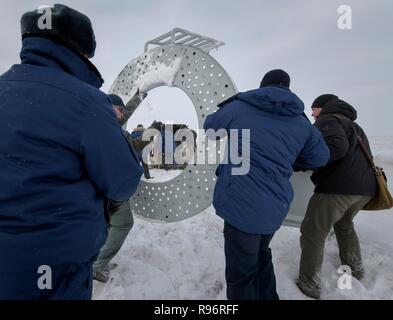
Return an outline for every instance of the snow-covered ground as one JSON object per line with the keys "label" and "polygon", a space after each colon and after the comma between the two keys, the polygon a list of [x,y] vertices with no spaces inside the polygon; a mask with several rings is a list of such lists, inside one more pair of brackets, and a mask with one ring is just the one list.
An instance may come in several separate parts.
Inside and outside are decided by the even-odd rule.
{"label": "snow-covered ground", "polygon": [[[214,209],[211,207],[202,213],[186,221],[169,224],[149,222],[136,217],[135,225],[122,249],[114,260],[119,265],[112,273],[112,278],[107,284],[95,283],[94,292],[94,299],[226,299],[225,290],[223,240],[222,231],[224,222],[214,214]],[[360,212],[355,222],[362,248],[363,261],[367,274],[362,282],[353,279],[351,290],[339,290],[337,283],[339,275],[337,271],[340,264],[335,237],[331,237],[326,245],[325,258],[322,273],[323,284],[322,299],[393,299],[393,210],[381,212]],[[299,300],[307,298],[299,292],[295,284],[297,275],[300,252],[299,243],[299,229],[282,227],[276,234],[271,244],[277,280],[277,289],[281,299],[294,299]],[[384,167],[390,181],[393,177],[393,137],[373,137],[371,141],[377,164]],[[157,180],[162,179],[159,173],[153,172]]]}

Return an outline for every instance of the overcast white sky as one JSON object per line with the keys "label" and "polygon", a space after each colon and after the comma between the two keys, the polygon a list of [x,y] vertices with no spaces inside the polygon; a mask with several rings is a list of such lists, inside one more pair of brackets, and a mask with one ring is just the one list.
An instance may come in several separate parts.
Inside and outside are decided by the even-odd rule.
{"label": "overcast white sky", "polygon": [[[306,112],[310,115],[309,107],[316,96],[325,93],[335,93],[358,109],[359,121],[369,135],[393,135],[393,107],[392,103],[393,83],[393,0],[385,0],[230,0],[108,0],[65,0],[61,2],[86,14],[91,18],[96,35],[98,45],[94,62],[107,81],[102,90],[107,91],[117,75],[128,62],[142,53],[145,42],[176,27],[180,27],[226,42],[225,46],[212,54],[232,77],[240,91],[257,88],[264,73],[274,68],[283,68],[292,76],[292,90],[302,98],[306,105]],[[4,72],[13,64],[19,62],[20,40],[20,15],[43,4],[52,4],[58,1],[39,0],[0,0],[0,73]],[[182,92],[174,93],[173,89],[160,88],[150,94],[150,103],[157,111],[157,120],[191,123],[192,108]],[[353,12],[353,29],[344,31],[337,28],[338,8],[342,4],[351,5]],[[177,102],[171,104],[170,97]],[[162,104],[168,104],[170,111]],[[141,119],[134,119],[135,124]]]}

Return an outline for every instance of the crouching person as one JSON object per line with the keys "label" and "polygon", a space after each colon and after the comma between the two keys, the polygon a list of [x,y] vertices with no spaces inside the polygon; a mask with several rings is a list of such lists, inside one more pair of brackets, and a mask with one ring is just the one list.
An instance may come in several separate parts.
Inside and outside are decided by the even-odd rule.
{"label": "crouching person", "polygon": [[[93,278],[98,281],[103,282],[107,282],[110,278],[110,273],[117,265],[110,262],[120,250],[133,226],[134,222],[133,215],[128,201],[121,203],[115,203],[112,201],[107,201],[106,211],[108,214],[108,236],[104,245],[101,249],[97,259],[93,266]],[[114,94],[107,95],[111,101],[113,109],[120,125],[124,125],[135,110],[146,96],[146,94],[141,94],[139,92],[128,102],[126,106],[120,97]],[[123,133],[129,143],[137,153],[139,162],[139,155],[143,149],[149,142],[142,144],[136,141],[133,136],[123,129]]]}
{"label": "crouching person", "polygon": [[325,241],[333,227],[335,232],[342,265],[350,266],[354,278],[361,279],[364,274],[358,237],[354,228],[353,220],[359,211],[367,204],[377,191],[376,181],[373,170],[360,146],[357,142],[357,135],[359,135],[371,153],[367,137],[361,127],[354,122],[357,118],[357,112],[352,106],[334,95],[329,94],[318,97],[312,105],[313,115],[316,121],[315,125],[321,132],[330,150],[330,160],[326,166],[315,171],[311,178],[315,186],[315,192],[309,202],[304,221],[302,222],[300,243],[302,251],[300,263],[299,278],[297,284],[300,290],[307,296],[318,299],[321,293],[321,271],[323,262]]}
{"label": "crouching person", "polygon": [[22,16],[22,39],[21,64],[15,65],[0,77],[0,191],[0,299],[15,300],[58,299],[92,299],[92,266],[107,236],[104,214],[104,199],[121,203],[127,200],[137,189],[142,173],[136,154],[124,137],[107,95],[100,91],[102,79],[98,71],[88,59],[94,56],[96,43],[90,20],[84,15],[66,6],[57,4],[52,9],[52,29],[39,28],[40,11],[31,11]]}
{"label": "crouching person", "polygon": [[[250,171],[244,175],[233,175],[232,169],[237,166],[231,162],[219,166],[216,173],[218,179],[215,189],[213,203],[217,214],[225,220],[224,232],[225,246],[227,297],[231,300],[253,299],[268,300],[277,300],[276,283],[271,250],[269,246],[274,234],[280,227],[287,214],[293,199],[293,191],[289,180],[293,172],[293,166],[305,169],[315,168],[326,164],[329,157],[329,151],[319,131],[311,125],[304,113],[304,103],[289,89],[290,81],[289,75],[281,70],[274,70],[265,75],[258,89],[239,94],[220,105],[220,110],[207,117],[204,126],[205,130],[211,129],[215,130],[250,129],[250,159],[243,158],[242,149],[236,151],[242,160],[250,162]],[[241,146],[243,133],[239,132],[239,141],[230,142]]]}

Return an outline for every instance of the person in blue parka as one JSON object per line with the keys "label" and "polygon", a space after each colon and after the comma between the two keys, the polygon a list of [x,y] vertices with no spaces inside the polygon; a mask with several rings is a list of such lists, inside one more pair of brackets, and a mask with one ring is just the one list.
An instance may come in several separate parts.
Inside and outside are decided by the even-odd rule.
{"label": "person in blue parka", "polygon": [[99,90],[103,82],[99,72],[88,59],[93,57],[96,45],[94,34],[89,18],[71,8],[57,4],[51,10],[51,28],[41,30],[39,23],[42,13],[37,10],[25,13],[21,20],[23,44],[20,56],[21,64],[14,65],[0,77],[0,283],[0,299],[91,299],[92,290],[92,265],[106,238],[106,225],[104,217],[104,200],[108,199],[115,203],[123,203],[135,192],[143,171],[138,162],[137,156],[123,135],[107,95]]}
{"label": "person in blue parka", "polygon": [[148,159],[147,152],[148,154],[149,150],[145,150],[145,148],[149,143],[149,141],[143,141],[143,135],[145,131],[145,129],[142,124],[139,124],[133,131],[130,136],[134,139],[135,148],[138,154],[139,160],[144,170],[144,175],[145,179],[152,179],[150,172],[148,162],[147,164]]}
{"label": "person in blue parka", "polygon": [[[218,179],[215,189],[213,203],[217,214],[225,220],[224,232],[225,242],[227,299],[263,299],[274,300],[278,299],[271,252],[269,245],[275,233],[281,226],[289,210],[293,197],[293,192],[290,180],[294,167],[298,170],[307,170],[325,165],[329,159],[329,151],[319,131],[314,128],[304,113],[304,103],[289,89],[290,77],[284,70],[273,70],[265,75],[258,89],[239,94],[222,103],[218,111],[207,117],[204,126],[205,130],[211,129],[217,131],[224,128],[227,132],[232,129],[239,130],[239,146],[242,142],[242,129],[250,129],[250,159],[241,159],[250,162],[250,169],[246,175],[232,175],[232,169],[237,166],[230,160],[228,164],[220,164],[216,172]],[[242,158],[241,147],[237,154]]]}

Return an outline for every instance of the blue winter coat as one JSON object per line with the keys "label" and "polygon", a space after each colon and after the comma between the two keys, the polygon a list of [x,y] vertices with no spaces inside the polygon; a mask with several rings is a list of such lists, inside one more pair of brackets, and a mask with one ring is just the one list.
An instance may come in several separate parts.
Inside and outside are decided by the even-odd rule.
{"label": "blue winter coat", "polygon": [[[329,151],[320,133],[310,122],[304,114],[304,104],[298,97],[289,90],[282,87],[271,86],[239,94],[226,102],[219,111],[207,117],[203,128],[216,130],[223,129],[250,129],[250,172],[245,175],[231,175],[231,169],[237,165],[230,163],[220,165],[217,170],[218,181],[215,190],[213,203],[218,215],[230,224],[245,232],[253,234],[271,234],[279,229],[289,210],[293,197],[293,191],[290,181],[294,165],[304,169],[311,169],[325,165],[329,159]],[[238,140],[241,146],[241,133]],[[238,155],[242,156],[240,147]]]}
{"label": "blue winter coat", "polygon": [[133,131],[131,134],[132,138],[135,139],[141,139],[143,135],[144,132],[142,130],[140,131]]}
{"label": "blue winter coat", "polygon": [[143,170],[139,165],[135,153],[127,142],[117,121],[110,102],[106,95],[98,89],[102,83],[100,76],[93,66],[70,50],[47,39],[32,37],[24,40],[21,55],[22,63],[14,66],[0,77],[0,272],[14,272],[32,270],[41,265],[59,265],[65,263],[85,263],[97,255],[106,238],[106,228],[103,210],[104,197],[120,202],[125,201],[136,191]]}
{"label": "blue winter coat", "polygon": [[[142,140],[142,138],[144,131],[140,130],[136,130],[131,133],[131,137],[135,140]],[[139,150],[141,151],[137,151],[138,160],[141,161],[142,161],[143,150]]]}

